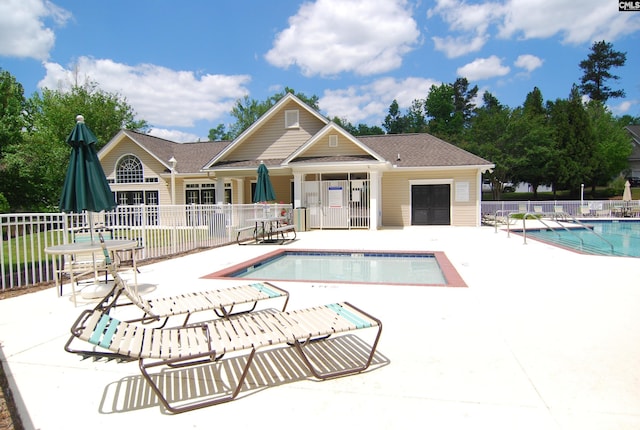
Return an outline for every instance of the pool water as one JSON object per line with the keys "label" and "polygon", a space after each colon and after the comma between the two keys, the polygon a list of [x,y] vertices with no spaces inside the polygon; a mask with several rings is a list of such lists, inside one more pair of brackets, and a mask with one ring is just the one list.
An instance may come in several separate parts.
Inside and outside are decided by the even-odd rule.
{"label": "pool water", "polygon": [[573,229],[569,231],[557,229],[553,231],[545,230],[527,231],[527,236],[562,246],[568,247],[577,251],[590,254],[640,257],[640,221],[610,220],[612,221],[583,221],[592,231],[583,228]]}
{"label": "pool water", "polygon": [[[272,280],[323,282],[380,283],[386,284],[466,286],[459,276],[442,253],[412,252],[331,251],[289,250],[272,253],[257,260],[248,262],[206,277],[225,277]],[[445,270],[443,271],[439,261],[444,262]]]}

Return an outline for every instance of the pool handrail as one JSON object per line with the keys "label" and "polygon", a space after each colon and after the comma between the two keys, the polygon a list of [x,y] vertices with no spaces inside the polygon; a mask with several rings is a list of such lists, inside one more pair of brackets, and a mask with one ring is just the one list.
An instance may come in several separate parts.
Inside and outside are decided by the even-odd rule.
{"label": "pool handrail", "polygon": [[608,244],[611,250],[611,254],[614,255],[614,245],[587,225],[577,219],[567,212],[561,211],[563,212],[555,212],[551,215],[545,214],[526,212],[523,217],[523,232],[524,244],[527,244],[526,239],[526,220],[528,215],[531,215],[540,222],[547,228],[553,232],[557,233],[555,229],[547,224],[540,215],[549,215],[548,218],[553,220],[559,225],[579,239],[583,248],[584,246],[584,240],[576,235],[577,234],[559,221],[558,220],[558,215],[562,215],[563,219],[568,219],[572,222],[582,226],[585,230],[589,231]]}

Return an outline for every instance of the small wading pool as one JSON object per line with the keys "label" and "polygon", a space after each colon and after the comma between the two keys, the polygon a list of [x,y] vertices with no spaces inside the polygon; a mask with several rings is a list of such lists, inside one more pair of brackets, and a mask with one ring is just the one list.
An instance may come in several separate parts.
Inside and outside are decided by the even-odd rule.
{"label": "small wading pool", "polygon": [[353,283],[467,287],[464,282],[443,252],[364,251],[360,250],[307,250],[281,249],[206,276],[204,278],[238,278],[256,280],[320,282],[333,283]]}

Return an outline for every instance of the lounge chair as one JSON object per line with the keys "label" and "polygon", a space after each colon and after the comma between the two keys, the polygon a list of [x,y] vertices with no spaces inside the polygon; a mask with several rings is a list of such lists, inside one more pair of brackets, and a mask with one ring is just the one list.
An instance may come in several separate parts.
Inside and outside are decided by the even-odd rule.
{"label": "lounge chair", "polygon": [[[179,328],[149,328],[140,324],[121,321],[98,309],[83,311],[70,330],[73,336],[109,351],[114,357],[129,360],[137,359],[142,375],[168,411],[178,413],[230,401],[236,398],[242,387],[257,350],[262,348],[289,344],[297,350],[304,364],[315,377],[322,380],[360,372],[368,368],[372,361],[382,329],[381,321],[345,302],[293,311],[260,311]],[[232,353],[246,354],[246,363],[243,368],[222,365],[221,369],[237,369],[231,374],[227,374],[229,387],[223,395],[186,404],[173,402],[171,387],[163,383],[163,373],[149,374],[148,369],[162,366],[177,367],[193,366],[218,361],[223,355]],[[335,350],[334,359],[326,354],[307,354],[304,349],[314,340],[323,340],[332,335],[367,328],[377,329],[374,340],[365,362],[351,363],[346,367],[339,359],[347,351]],[[180,385],[202,386],[213,381],[199,379],[198,375],[204,375],[207,371],[187,372],[187,380],[181,380]],[[321,372],[320,367],[330,370]]]}
{"label": "lounge chair", "polygon": [[[192,314],[205,311],[213,311],[219,317],[227,317],[235,314],[253,311],[259,301],[270,299],[283,299],[282,311],[286,309],[289,296],[288,292],[268,282],[254,282],[250,284],[218,289],[194,292],[186,292],[175,296],[150,299],[143,298],[139,293],[137,287],[131,285],[121,278],[110,258],[101,236],[101,242],[108,272],[113,277],[114,287],[110,294],[96,307],[108,311],[111,307],[122,306],[122,303],[117,303],[118,297],[122,294],[129,299],[130,303],[141,309],[144,315],[138,319],[127,321],[131,322],[140,321],[146,323],[163,320],[162,328],[171,316],[185,315],[183,326],[187,324]],[[237,307],[242,308],[239,312]]]}

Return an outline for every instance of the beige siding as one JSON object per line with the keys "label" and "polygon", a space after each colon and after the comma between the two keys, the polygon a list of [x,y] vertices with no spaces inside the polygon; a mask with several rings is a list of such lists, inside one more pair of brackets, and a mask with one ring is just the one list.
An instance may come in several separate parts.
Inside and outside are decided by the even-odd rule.
{"label": "beige siding", "polygon": [[[297,104],[290,102],[277,113],[255,133],[242,142],[240,146],[227,156],[227,160],[238,160],[283,159],[287,157],[320,130],[325,124],[307,111],[299,108]],[[299,109],[299,128],[285,129],[285,113],[286,109]]]}
{"label": "beige siding", "polygon": [[[168,183],[155,172],[164,172],[165,166],[139,147],[139,146],[127,138],[118,144],[117,151],[110,151],[101,161],[105,174],[109,180],[115,180],[116,174],[116,164],[122,157],[129,154],[134,155],[141,161],[145,178],[158,178],[158,182],[149,182],[130,184],[110,184],[112,191],[158,191],[159,196],[159,204],[164,205],[171,204],[171,198],[170,183]],[[176,178],[176,203],[180,204],[184,202],[184,194],[182,182],[179,178]]]}
{"label": "beige siding", "polygon": [[[325,156],[356,155],[368,154],[367,152],[342,135],[335,133],[331,133],[318,140],[313,146],[300,155],[304,157]],[[338,135],[338,143],[337,147],[329,147],[329,135]]]}
{"label": "beige siding", "polygon": [[[411,226],[411,213],[410,180],[434,180],[453,181],[451,199],[451,225],[460,226],[478,226],[477,209],[478,202],[477,197],[478,193],[477,186],[477,172],[474,168],[467,170],[445,172],[441,171],[427,172],[386,172],[382,178],[382,225],[390,227],[395,226]],[[456,182],[469,182],[469,202],[456,202],[455,197]]]}

